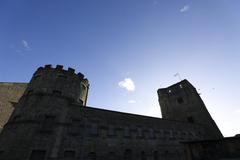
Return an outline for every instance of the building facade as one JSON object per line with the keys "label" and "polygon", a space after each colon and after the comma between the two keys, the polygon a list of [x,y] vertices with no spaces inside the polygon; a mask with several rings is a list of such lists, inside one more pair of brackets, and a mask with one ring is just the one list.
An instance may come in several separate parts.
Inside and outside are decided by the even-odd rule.
{"label": "building facade", "polygon": [[50,65],[46,65],[45,67],[41,67],[36,71],[19,101],[15,104],[15,108],[8,121],[5,125],[0,135],[0,159],[7,160],[112,160],[185,160],[190,159],[188,148],[184,142],[211,140],[221,140],[223,137],[220,131],[208,112],[203,102],[194,87],[186,80],[180,82],[167,88],[159,89],[158,94],[162,112],[164,118],[156,118],[94,108],[86,105],[89,86],[88,80],[80,73],[75,73],[74,69],[63,70],[63,66],[57,65],[55,69]]}

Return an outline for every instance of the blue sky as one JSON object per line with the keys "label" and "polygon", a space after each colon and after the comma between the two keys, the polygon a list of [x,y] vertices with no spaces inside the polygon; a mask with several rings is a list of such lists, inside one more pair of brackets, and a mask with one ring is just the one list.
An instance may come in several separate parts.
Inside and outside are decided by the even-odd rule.
{"label": "blue sky", "polygon": [[239,9],[240,1],[235,0],[114,0],[22,0],[0,0],[0,81],[28,82],[36,68],[48,64],[61,64],[65,66],[74,68],[78,71],[84,73],[91,83],[89,95],[88,105],[100,108],[160,117],[160,109],[157,98],[157,89],[168,86],[179,81],[179,78],[173,75],[179,73],[182,79],[188,79],[198,90],[212,116],[225,136],[232,136],[240,132],[240,104],[238,100],[240,96],[240,77],[239,73],[240,63],[240,13]]}

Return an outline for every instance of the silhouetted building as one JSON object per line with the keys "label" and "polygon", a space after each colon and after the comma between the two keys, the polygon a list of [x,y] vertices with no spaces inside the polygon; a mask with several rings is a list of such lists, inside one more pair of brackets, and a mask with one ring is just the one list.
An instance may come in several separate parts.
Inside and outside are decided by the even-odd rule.
{"label": "silhouetted building", "polygon": [[[113,160],[174,160],[201,159],[201,156],[196,156],[191,152],[196,150],[200,152],[197,147],[203,143],[205,144],[225,141],[217,126],[211,117],[196,90],[186,79],[167,88],[158,90],[159,100],[162,110],[163,118],[156,118],[94,108],[86,106],[88,91],[89,87],[88,80],[80,73],[76,74],[74,69],[63,70],[63,66],[58,65],[53,69],[50,64],[40,68],[34,74],[23,95],[15,106],[14,111],[5,125],[0,136],[0,159],[7,160]],[[228,149],[237,149],[238,145],[232,145]],[[228,153],[223,155],[229,154],[228,150],[224,150]],[[189,151],[189,147],[193,149]]]}

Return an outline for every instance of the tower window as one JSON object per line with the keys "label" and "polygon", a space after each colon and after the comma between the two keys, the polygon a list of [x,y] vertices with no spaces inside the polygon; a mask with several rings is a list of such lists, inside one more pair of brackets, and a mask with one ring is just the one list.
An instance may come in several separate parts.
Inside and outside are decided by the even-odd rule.
{"label": "tower window", "polygon": [[112,126],[110,126],[108,130],[108,135],[109,137],[113,137],[117,135],[116,134],[115,132],[116,132]]}
{"label": "tower window", "polygon": [[75,151],[64,151],[64,157],[67,158],[74,158],[75,156]]}
{"label": "tower window", "polygon": [[45,118],[42,124],[40,132],[45,133],[51,133],[53,130],[55,122],[55,116],[51,116],[47,115],[46,117],[45,115]]}
{"label": "tower window", "polygon": [[81,134],[80,130],[81,132],[81,126],[82,128],[81,123],[82,125],[81,119],[77,119],[73,118],[72,120],[72,124],[70,125],[68,129],[68,133],[75,136],[76,136]]}
{"label": "tower window", "polygon": [[88,155],[88,160],[96,160],[97,157],[95,152],[90,152]]}
{"label": "tower window", "polygon": [[153,129],[150,129],[150,133],[149,134],[151,135],[149,135],[151,139],[154,139],[155,138],[155,134]]}
{"label": "tower window", "polygon": [[184,101],[182,97],[178,97],[180,98],[177,98],[177,102],[180,104],[184,103]]}
{"label": "tower window", "polygon": [[146,160],[146,155],[144,151],[142,151],[141,154],[141,160]]}
{"label": "tower window", "polygon": [[46,151],[44,150],[33,150],[30,156],[29,160],[44,160],[45,158]]}
{"label": "tower window", "polygon": [[124,136],[125,138],[129,138],[130,136],[130,129],[127,127],[125,127],[124,130]]}
{"label": "tower window", "polygon": [[142,128],[138,128],[137,131],[137,137],[139,138],[143,138],[143,132]]}
{"label": "tower window", "polygon": [[124,153],[124,160],[132,160],[132,150],[128,149],[126,149]]}
{"label": "tower window", "polygon": [[2,150],[0,150],[0,157],[3,155],[4,151]]}
{"label": "tower window", "polygon": [[57,90],[53,90],[53,95],[60,96],[61,96],[62,92]]}
{"label": "tower window", "polygon": [[188,117],[187,118],[188,122],[193,123],[194,123],[194,120],[192,116]]}
{"label": "tower window", "polygon": [[99,132],[98,133],[98,128],[97,124],[92,124],[90,128],[89,127],[89,132],[90,136],[98,136]]}
{"label": "tower window", "polygon": [[115,160],[116,158],[115,153],[114,152],[110,152],[109,155],[109,160]]}
{"label": "tower window", "polygon": [[156,151],[154,151],[153,155],[153,159],[156,160],[158,160],[158,152]]}

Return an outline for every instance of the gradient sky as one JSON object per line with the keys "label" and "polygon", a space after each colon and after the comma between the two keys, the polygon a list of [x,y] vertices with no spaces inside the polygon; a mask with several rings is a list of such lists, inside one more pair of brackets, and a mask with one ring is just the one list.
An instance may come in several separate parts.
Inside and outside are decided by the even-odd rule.
{"label": "gradient sky", "polygon": [[89,106],[138,114],[161,117],[157,96],[157,89],[168,86],[179,81],[179,77],[174,75],[178,72],[182,79],[187,79],[196,87],[212,116],[225,136],[232,136],[240,132],[240,84],[240,17],[240,0],[0,0],[0,81],[7,82],[28,82],[36,68],[47,64],[61,64],[66,67],[71,67],[84,74],[90,81],[90,89],[88,102]]}

